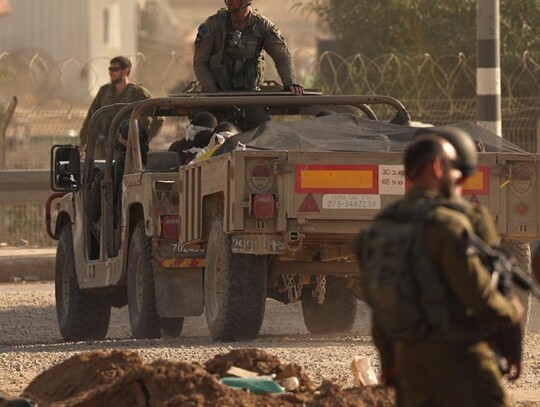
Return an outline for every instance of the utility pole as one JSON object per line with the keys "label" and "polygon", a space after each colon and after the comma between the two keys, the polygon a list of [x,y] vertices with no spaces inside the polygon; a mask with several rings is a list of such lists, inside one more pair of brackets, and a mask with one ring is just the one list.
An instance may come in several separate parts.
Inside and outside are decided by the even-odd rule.
{"label": "utility pole", "polygon": [[477,17],[476,21],[477,33],[477,64],[476,79],[477,95],[476,118],[479,125],[488,129],[494,133],[502,137],[501,100],[500,46],[500,31],[499,0],[477,0]]}

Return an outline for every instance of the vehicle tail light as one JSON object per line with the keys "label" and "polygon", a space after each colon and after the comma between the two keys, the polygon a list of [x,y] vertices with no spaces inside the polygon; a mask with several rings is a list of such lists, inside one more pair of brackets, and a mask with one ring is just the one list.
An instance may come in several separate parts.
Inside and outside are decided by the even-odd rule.
{"label": "vehicle tail light", "polygon": [[256,194],[252,195],[252,202],[251,213],[254,218],[261,219],[270,219],[274,217],[276,208],[275,195],[271,194],[261,193],[263,194]]}
{"label": "vehicle tail light", "polygon": [[179,240],[179,220],[178,215],[166,215],[161,217],[161,238],[172,240]]}

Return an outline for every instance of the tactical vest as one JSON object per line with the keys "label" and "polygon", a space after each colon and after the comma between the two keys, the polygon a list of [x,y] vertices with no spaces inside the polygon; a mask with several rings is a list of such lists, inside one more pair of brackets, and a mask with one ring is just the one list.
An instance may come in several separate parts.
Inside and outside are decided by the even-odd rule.
{"label": "tactical vest", "polygon": [[[100,98],[100,102],[101,106],[108,106],[117,103],[129,103],[133,101],[132,97],[137,87],[137,85],[133,83],[128,83],[126,88],[119,98],[116,97],[115,88],[113,84],[108,84],[105,89],[102,96]],[[103,135],[103,136],[107,136],[108,131],[110,126],[112,122],[112,118],[108,118],[103,120],[98,129],[99,133]],[[126,123],[129,119],[129,114],[125,114],[127,115],[122,118],[122,123]]]}
{"label": "tactical vest", "polygon": [[425,236],[425,224],[433,217],[435,207],[442,205],[463,212],[458,205],[445,201],[420,200],[415,206],[407,210],[401,209],[398,203],[390,205],[375,219],[371,227],[360,234],[357,249],[362,271],[363,286],[367,303],[371,306],[376,323],[395,341],[414,341],[422,339],[431,331],[438,331],[444,335],[449,331],[452,312],[462,308],[443,278],[442,272],[433,265],[427,254],[427,244]]}
{"label": "tactical vest", "polygon": [[128,103],[132,101],[131,99],[132,95],[137,87],[137,85],[132,83],[128,83],[125,90],[121,95],[119,99],[114,98],[115,94],[115,89],[114,85],[110,84],[106,87],[103,97],[102,102],[102,106],[107,106],[116,103]]}
{"label": "tactical vest", "polygon": [[218,12],[219,22],[219,27],[222,37],[222,43],[218,52],[210,58],[209,68],[213,75],[220,90],[224,91],[237,90],[251,90],[256,89],[261,86],[264,80],[265,68],[265,62],[262,50],[265,32],[263,30],[262,18],[259,14],[252,12],[256,18],[254,23],[242,30],[240,38],[234,38],[235,34],[227,10],[222,9]]}

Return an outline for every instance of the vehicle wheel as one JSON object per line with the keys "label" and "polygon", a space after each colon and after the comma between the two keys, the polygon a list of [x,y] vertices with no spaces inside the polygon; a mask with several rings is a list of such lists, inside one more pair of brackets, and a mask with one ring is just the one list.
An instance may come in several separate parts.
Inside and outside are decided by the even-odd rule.
{"label": "vehicle wheel", "polygon": [[304,293],[301,299],[304,322],[306,327],[310,333],[317,334],[327,334],[349,332],[355,321],[357,305],[357,299],[349,292],[338,286],[328,284],[326,288],[326,294],[323,304],[319,304],[317,299],[311,295],[311,290]]}
{"label": "vehicle wheel", "polygon": [[[501,248],[511,255],[515,257],[522,270],[528,274],[531,274],[531,252],[529,243],[523,242],[518,240],[503,238],[501,241]],[[523,335],[527,334],[530,316],[531,302],[532,298],[530,292],[516,288],[514,291],[524,308],[524,318],[522,322]]]}
{"label": "vehicle wheel", "polygon": [[128,307],[131,330],[134,337],[138,339],[161,338],[161,322],[156,309],[154,278],[154,272],[152,263],[151,240],[146,236],[145,231],[144,221],[140,221],[136,226],[131,239],[128,254],[127,286],[128,294]]}
{"label": "vehicle wheel", "polygon": [[101,295],[81,290],[78,284],[75,266],[75,259],[71,225],[67,224],[63,228],[60,235],[56,254],[55,271],[55,295],[57,316],[60,332],[65,341],[101,340],[106,337],[110,319],[110,306]]}
{"label": "vehicle wheel", "polygon": [[256,338],[260,330],[264,316],[267,282],[267,257],[247,254],[233,254],[231,250],[231,238],[223,230],[223,215],[219,215],[214,221],[211,229],[207,246],[204,286],[205,314],[211,337],[217,341],[226,341],[249,340]]}
{"label": "vehicle wheel", "polygon": [[168,337],[174,338],[179,337],[182,332],[183,327],[184,319],[183,317],[176,317],[174,318],[161,318],[161,325],[164,335]]}

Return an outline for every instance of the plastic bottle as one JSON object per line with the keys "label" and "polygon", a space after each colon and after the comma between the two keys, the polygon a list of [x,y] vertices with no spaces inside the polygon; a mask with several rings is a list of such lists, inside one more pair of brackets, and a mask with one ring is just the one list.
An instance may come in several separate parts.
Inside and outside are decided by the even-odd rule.
{"label": "plastic bottle", "polygon": [[353,374],[358,382],[360,386],[374,385],[378,384],[378,380],[374,371],[371,365],[369,357],[365,356],[354,356],[351,363],[351,367]]}

